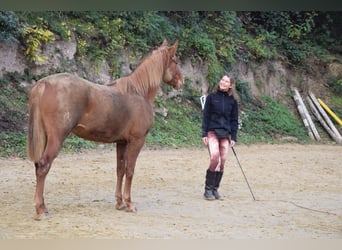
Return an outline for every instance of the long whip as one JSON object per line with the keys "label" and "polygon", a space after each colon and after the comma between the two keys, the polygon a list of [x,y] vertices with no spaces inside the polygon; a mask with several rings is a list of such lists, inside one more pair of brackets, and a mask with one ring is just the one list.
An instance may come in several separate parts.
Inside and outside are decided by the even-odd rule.
{"label": "long whip", "polygon": [[[289,203],[299,208],[305,209],[308,210],[315,212],[325,213],[326,214],[338,216],[337,214],[331,212],[323,211],[302,206],[295,203],[295,202],[283,200],[257,200],[260,201],[275,201]],[[235,151],[234,147],[231,147],[234,154],[237,160],[239,166],[246,182],[250,191],[251,194],[254,200],[255,201],[256,201],[255,197],[249,184],[245,174],[243,170],[239,160]]]}
{"label": "long whip", "polygon": [[256,201],[255,197],[249,184],[246,176],[243,170],[239,160],[235,151],[234,147],[231,147],[232,150],[237,160],[239,166],[246,182],[250,191],[251,194],[254,200],[255,201]]}

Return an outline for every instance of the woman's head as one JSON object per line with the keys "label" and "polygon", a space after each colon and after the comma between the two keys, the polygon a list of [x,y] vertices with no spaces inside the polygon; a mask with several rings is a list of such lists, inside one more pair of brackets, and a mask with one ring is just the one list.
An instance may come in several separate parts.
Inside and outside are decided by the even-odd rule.
{"label": "woman's head", "polygon": [[219,91],[226,92],[229,96],[233,96],[234,99],[238,100],[238,97],[236,93],[235,92],[235,88],[234,86],[235,82],[235,78],[231,75],[227,73],[225,73],[220,80],[218,84],[218,87],[216,91],[215,92],[219,90]]}
{"label": "woman's head", "polygon": [[219,83],[219,90],[223,91],[224,92],[230,92],[228,91],[232,88],[235,81],[232,77],[227,74],[224,74],[220,80]]}

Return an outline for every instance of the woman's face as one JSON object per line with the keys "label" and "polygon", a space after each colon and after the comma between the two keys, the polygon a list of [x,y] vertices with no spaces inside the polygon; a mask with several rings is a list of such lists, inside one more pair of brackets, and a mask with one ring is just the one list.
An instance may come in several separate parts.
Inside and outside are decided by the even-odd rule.
{"label": "woman's face", "polygon": [[219,83],[219,87],[221,91],[227,92],[232,86],[230,79],[227,75],[224,75],[221,79]]}

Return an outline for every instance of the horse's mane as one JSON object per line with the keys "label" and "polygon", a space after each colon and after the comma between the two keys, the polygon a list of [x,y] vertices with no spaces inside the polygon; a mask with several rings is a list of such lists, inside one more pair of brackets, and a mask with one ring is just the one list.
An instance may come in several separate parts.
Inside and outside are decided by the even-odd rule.
{"label": "horse's mane", "polygon": [[158,88],[162,80],[164,69],[167,63],[168,58],[168,54],[167,46],[163,46],[153,51],[146,59],[142,61],[132,73],[127,76],[118,79],[107,85],[110,86],[115,86],[116,89],[123,93],[137,94],[142,96],[146,96],[150,90]]}

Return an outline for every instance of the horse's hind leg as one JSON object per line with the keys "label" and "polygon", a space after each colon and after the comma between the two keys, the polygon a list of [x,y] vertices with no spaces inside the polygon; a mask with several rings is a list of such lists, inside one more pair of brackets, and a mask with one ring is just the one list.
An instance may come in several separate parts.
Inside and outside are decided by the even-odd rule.
{"label": "horse's hind leg", "polygon": [[41,220],[48,216],[48,210],[45,204],[44,199],[44,190],[45,180],[48,173],[51,167],[52,162],[57,156],[63,142],[59,138],[48,137],[47,140],[47,144],[43,155],[39,161],[35,163],[36,183],[36,189],[34,198],[35,202],[36,215],[33,219]]}

